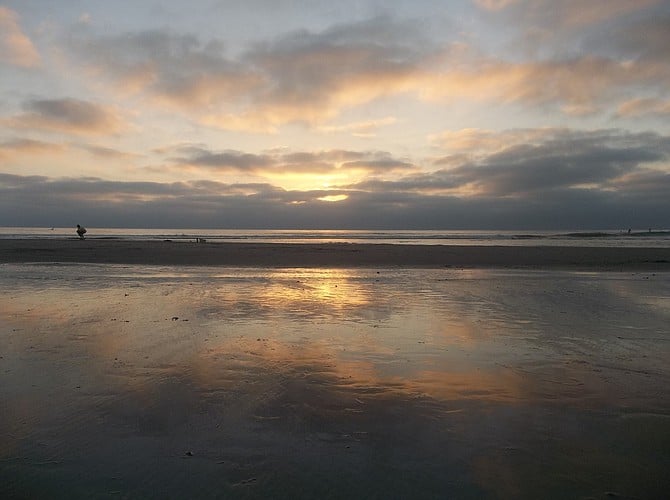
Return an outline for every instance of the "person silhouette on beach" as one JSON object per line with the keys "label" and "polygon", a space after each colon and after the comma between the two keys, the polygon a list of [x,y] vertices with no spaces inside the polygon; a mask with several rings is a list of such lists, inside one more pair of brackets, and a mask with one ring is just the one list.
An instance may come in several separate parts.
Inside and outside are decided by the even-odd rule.
{"label": "person silhouette on beach", "polygon": [[76,232],[81,240],[85,239],[83,235],[87,232],[86,228],[83,227],[78,224],[77,223],[77,228]]}

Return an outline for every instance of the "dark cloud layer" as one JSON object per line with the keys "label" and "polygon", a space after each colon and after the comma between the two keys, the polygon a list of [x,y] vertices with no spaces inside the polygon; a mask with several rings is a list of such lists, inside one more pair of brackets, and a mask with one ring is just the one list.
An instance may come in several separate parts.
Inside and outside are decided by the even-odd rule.
{"label": "dark cloud layer", "polygon": [[[558,131],[535,143],[515,144],[478,162],[418,175],[410,174],[396,181],[370,181],[329,190],[291,191],[267,184],[229,184],[205,180],[173,183],[107,181],[93,178],[61,179],[0,174],[0,224],[70,225],[85,216],[87,224],[101,226],[325,228],[577,228],[668,227],[670,210],[670,174],[656,167],[668,164],[670,157],[670,138],[651,133],[635,134],[612,130],[590,132]],[[305,161],[321,157],[352,157],[354,152],[293,153],[293,161]],[[346,195],[347,199],[334,203],[323,201],[324,196]]]}
{"label": "dark cloud layer", "polygon": [[[589,189],[593,191],[619,189],[624,192],[627,188],[628,176],[652,172],[649,165],[657,163],[667,164],[670,154],[670,138],[651,133],[632,134],[614,130],[583,132],[558,130],[536,142],[513,144],[476,162],[465,161],[459,165],[433,172],[408,176],[396,181],[367,181],[349,188],[421,192],[430,191],[453,191],[467,189],[472,197],[507,197],[528,198],[544,196],[547,192],[565,189]],[[438,158],[435,164],[446,163]]]}

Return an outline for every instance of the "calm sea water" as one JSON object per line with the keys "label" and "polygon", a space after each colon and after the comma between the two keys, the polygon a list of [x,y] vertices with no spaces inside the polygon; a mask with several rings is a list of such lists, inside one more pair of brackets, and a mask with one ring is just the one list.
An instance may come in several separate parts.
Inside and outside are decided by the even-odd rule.
{"label": "calm sea water", "polygon": [[[155,229],[133,228],[102,228],[88,227],[87,239],[161,240],[188,241],[203,238],[210,242],[325,243],[359,243],[473,245],[534,246],[540,245],[557,246],[583,246],[670,247],[670,230],[644,229],[635,229],[630,232],[613,230],[548,231],[422,230],[278,230],[240,229]],[[76,238],[75,228],[0,227],[0,239],[31,238]]]}

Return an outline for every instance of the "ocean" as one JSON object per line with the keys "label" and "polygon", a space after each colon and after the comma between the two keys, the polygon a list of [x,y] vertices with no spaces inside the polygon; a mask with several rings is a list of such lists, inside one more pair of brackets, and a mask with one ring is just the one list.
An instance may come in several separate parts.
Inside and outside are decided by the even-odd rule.
{"label": "ocean", "polygon": [[[167,240],[180,241],[193,241],[199,238],[209,242],[324,243],[361,243],[431,245],[546,246],[645,247],[670,247],[670,230],[647,229],[621,230],[575,230],[555,231],[489,230],[363,230],[227,229],[157,229],[135,228],[104,228],[88,227],[87,239]],[[76,238],[75,227],[68,228],[12,227],[0,227],[0,239],[40,238]]]}

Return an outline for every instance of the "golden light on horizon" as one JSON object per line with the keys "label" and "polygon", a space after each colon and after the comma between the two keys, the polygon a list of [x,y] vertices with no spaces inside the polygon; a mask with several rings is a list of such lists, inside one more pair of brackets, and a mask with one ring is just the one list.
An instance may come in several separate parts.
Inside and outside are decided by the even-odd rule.
{"label": "golden light on horizon", "polygon": [[318,200],[326,202],[337,202],[342,201],[348,199],[349,196],[345,194],[341,194],[339,195],[330,195],[322,197],[317,198]]}
{"label": "golden light on horizon", "polygon": [[269,182],[276,186],[286,190],[294,191],[334,190],[338,186],[344,186],[354,184],[365,178],[365,173],[357,172],[353,172],[350,170],[334,170],[327,172],[292,172],[288,173],[270,172],[262,172],[262,176]]}

